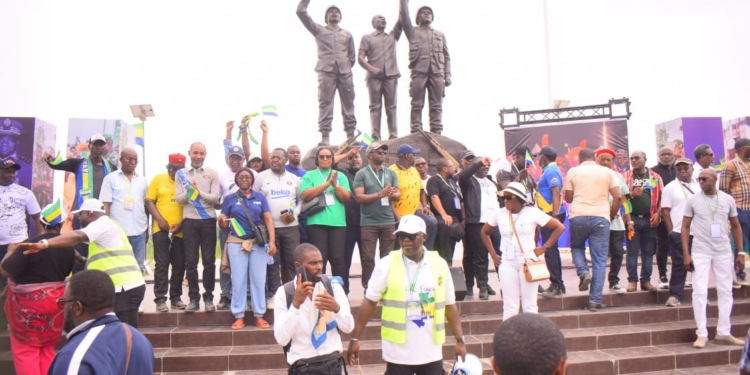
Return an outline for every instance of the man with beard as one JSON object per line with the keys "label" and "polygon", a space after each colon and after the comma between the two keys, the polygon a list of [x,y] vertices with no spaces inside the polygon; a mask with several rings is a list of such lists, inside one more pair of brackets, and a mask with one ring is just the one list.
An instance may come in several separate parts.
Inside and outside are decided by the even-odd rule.
{"label": "man with beard", "polygon": [[358,60],[359,64],[367,71],[367,84],[370,100],[370,113],[372,137],[376,141],[381,139],[381,109],[384,98],[388,129],[388,139],[397,138],[398,131],[396,114],[397,82],[400,75],[397,63],[396,52],[396,45],[402,32],[401,21],[397,22],[393,29],[390,33],[385,33],[386,21],[385,16],[377,15],[372,18],[372,25],[375,30],[374,32],[363,36],[360,45]]}
{"label": "man with beard", "polygon": [[[306,170],[301,165],[301,159],[302,155],[299,146],[292,145],[287,148],[288,163],[284,166],[286,170],[300,178],[300,179],[304,177]],[[297,219],[300,236],[300,243],[308,243],[307,229],[307,216],[303,214],[299,214]]]}
{"label": "man with beard", "polygon": [[114,288],[113,282],[106,273],[96,270],[87,270],[74,275],[70,280],[62,299],[57,303],[64,306],[68,342],[57,355],[49,371],[49,375],[112,373],[153,374],[154,354],[152,346],[143,334],[123,323],[113,314]]}
{"label": "man with beard", "polygon": [[145,199],[148,188],[148,183],[144,176],[136,173],[136,167],[138,163],[138,154],[133,148],[124,148],[120,153],[120,159],[121,169],[110,174],[103,180],[100,199],[104,204],[105,212],[110,218],[118,223],[127,235],[137,261],[142,271],[146,260],[146,245],[148,241],[148,218],[146,210]]}
{"label": "man with beard", "polygon": [[199,142],[194,142],[188,152],[191,162],[190,166],[176,172],[175,197],[177,203],[183,205],[183,228],[185,246],[186,266],[186,274],[188,281],[190,302],[185,311],[195,311],[199,309],[200,292],[198,281],[197,263],[200,255],[203,265],[203,280],[204,292],[203,297],[206,311],[214,311],[213,294],[215,282],[216,215],[215,204],[220,201],[221,196],[218,173],[212,169],[203,165],[207,154],[205,146]]}
{"label": "man with beard", "polygon": [[361,242],[362,284],[365,291],[375,266],[375,258],[376,246],[379,241],[380,258],[387,256],[394,246],[395,240],[393,233],[395,229],[395,220],[393,212],[393,202],[400,199],[399,181],[394,171],[383,167],[387,154],[388,146],[375,141],[367,150],[369,166],[362,169],[357,173],[353,184],[355,200],[361,205],[360,217],[361,235]]}
{"label": "man with beard", "polygon": [[[182,228],[183,207],[175,201],[175,179],[176,171],[185,168],[186,157],[178,153],[169,155],[165,173],[156,176],[151,180],[146,197],[146,207],[153,218],[153,241],[155,266],[154,277],[154,300],[157,312],[167,312],[166,295],[169,290],[172,309],[184,310],[186,306],[181,300],[182,288],[181,284],[185,273],[185,257]],[[172,270],[172,275],[168,283],[169,268],[171,264]]]}
{"label": "man with beard", "polygon": [[[78,209],[85,200],[92,198],[98,199],[100,195],[102,184],[104,177],[113,171],[117,171],[117,166],[103,159],[106,146],[106,141],[103,135],[99,134],[95,134],[88,140],[89,155],[85,158],[67,159],[58,164],[52,164],[53,156],[49,154],[45,156],[45,160],[51,169],[69,172],[75,175],[75,197],[73,201],[72,210]],[[84,257],[88,255],[88,246],[83,243],[75,247],[76,251]],[[81,224],[77,217],[73,219],[73,230],[81,229]],[[76,264],[73,272],[77,272],[84,269]]]}
{"label": "man with beard", "polygon": [[[463,216],[461,208],[461,196],[454,180],[456,169],[452,162],[445,159],[439,159],[436,164],[437,176],[429,180],[427,184],[427,193],[431,203],[430,207],[438,223],[436,241],[434,250],[438,252],[450,267],[451,265],[457,240],[451,237],[451,228],[455,222],[459,226],[463,221]],[[470,295],[469,289],[467,285],[467,293]]]}
{"label": "man with beard", "polygon": [[[738,256],[733,255],[729,239],[730,234],[739,249],[743,250],[743,235],[735,202],[732,196],[716,189],[717,176],[715,170],[707,169],[700,172],[698,180],[702,192],[691,196],[686,200],[681,232],[681,238],[683,253],[683,263],[686,268],[694,267],[692,300],[694,316],[697,328],[697,338],[693,345],[694,348],[704,348],[708,340],[708,333],[706,325],[706,312],[709,281],[709,272],[713,270],[713,279],[716,286],[718,303],[718,322],[716,330],[715,342],[719,344],[742,346],[745,342],[731,335],[730,317],[733,304],[732,284],[736,273],[745,269],[745,256],[742,250]],[[742,156],[750,142],[738,142],[735,146]],[[692,244],[689,237],[692,232],[693,238]]]}
{"label": "man with beard", "polygon": [[354,107],[354,94],[352,72],[356,54],[353,38],[351,34],[339,26],[342,16],[339,8],[332,5],[327,8],[325,14],[326,26],[319,25],[312,20],[307,11],[310,0],[301,0],[297,9],[297,15],[304,26],[314,37],[317,45],[318,61],[315,69],[318,74],[318,83],[319,113],[318,124],[322,137],[319,146],[330,146],[329,135],[332,128],[334,94],[338,91],[342,109],[344,126],[347,138],[353,137],[356,129],[356,121]]}
{"label": "man with beard", "polygon": [[[146,290],[145,283],[140,269],[132,253],[132,248],[124,232],[118,223],[106,216],[103,203],[96,199],[92,198],[84,202],[78,210],[71,213],[78,216],[83,227],[82,229],[64,233],[60,236],[31,243],[22,243],[18,245],[19,250],[25,250],[24,254],[35,253],[50,248],[54,249],[70,247],[82,242],[89,242],[90,256],[86,264],[86,270],[98,270],[106,273],[111,280],[108,289],[114,290],[114,305],[113,310],[119,320],[136,328],[138,327],[138,308],[143,299]],[[71,302],[82,300],[71,300]]]}
{"label": "man with beard", "polygon": [[[556,163],[557,155],[557,151],[552,147],[547,146],[541,149],[539,156],[539,164],[542,169],[542,174],[538,182],[538,187],[536,199],[537,207],[550,216],[555,218],[562,223],[565,223],[566,211],[562,201],[563,177],[561,172]],[[558,296],[567,293],[563,281],[561,260],[557,240],[547,250],[545,257],[547,267],[550,274],[550,286],[542,295],[547,298]],[[540,230],[543,243],[547,243],[553,231],[543,225]]]}
{"label": "man with beard", "polygon": [[[720,181],[718,187],[722,191],[730,195],[734,200],[736,204],[738,213],[738,219],[742,230],[743,238],[743,245],[748,243],[750,236],[750,171],[747,169],[750,162],[750,139],[746,138],[741,138],[736,141],[734,146],[736,155],[734,159],[729,162],[722,168]],[[740,285],[748,285],[746,280],[744,271],[737,272],[737,280]],[[736,259],[738,254],[737,249],[745,247],[736,244],[733,249]]]}
{"label": "man with beard", "polygon": [[[488,267],[489,263],[488,254],[481,237],[482,228],[496,213],[500,209],[497,197],[497,185],[487,176],[491,165],[491,159],[487,157],[475,157],[473,163],[458,174],[458,179],[463,197],[466,232],[464,242],[463,264],[468,291],[469,287],[473,288],[475,278],[479,292],[479,298],[486,301],[490,295],[495,295],[495,291],[490,287],[488,280]],[[500,236],[498,231],[493,230],[491,237],[495,251],[499,248]]]}
{"label": "man with beard", "polygon": [[394,251],[377,263],[361,306],[348,348],[348,361],[350,365],[357,363],[359,356],[359,339],[379,301],[383,302],[381,317],[382,357],[387,364],[386,374],[412,374],[443,375],[443,347],[446,337],[446,326],[450,327],[456,341],[454,350],[456,358],[465,360],[466,350],[459,313],[455,300],[455,292],[450,270],[446,262],[435,251],[427,251],[423,244],[427,236],[425,222],[416,215],[404,215],[396,232],[401,250]]}
{"label": "man with beard", "polygon": [[[681,233],[686,201],[700,190],[698,183],[692,179],[692,162],[688,159],[679,159],[675,164],[677,179],[668,184],[663,190],[661,209],[664,222],[669,234],[670,245],[674,250],[671,255],[672,259],[672,269],[669,284],[669,297],[666,302],[666,306],[675,307],[680,305],[686,282],[686,276],[689,269],[685,268],[683,259]],[[692,243],[692,234],[689,239]],[[688,243],[688,248],[692,247]]]}
{"label": "man with beard", "polygon": [[628,282],[627,293],[636,291],[639,279],[637,269],[639,253],[641,257],[641,271],[640,278],[641,290],[648,291],[657,291],[650,281],[652,270],[656,232],[656,228],[660,220],[660,211],[661,193],[663,186],[660,176],[645,166],[647,161],[646,154],[641,151],[634,151],[630,157],[632,169],[625,173],[624,177],[630,191],[632,207],[631,219],[634,223],[634,236],[627,241],[626,264],[628,275]]}
{"label": "man with beard", "polygon": [[297,176],[287,171],[284,167],[287,161],[286,151],[282,148],[275,148],[270,155],[270,169],[260,172],[254,182],[253,190],[262,193],[268,202],[275,230],[275,244],[277,249],[273,264],[267,265],[267,307],[271,309],[275,307],[273,295],[281,284],[280,271],[284,280],[291,280],[295,277],[294,251],[300,243],[297,214],[300,210],[300,203],[297,198],[299,194],[300,180]]}
{"label": "man with beard", "polygon": [[[659,278],[658,289],[669,289],[669,281],[667,277],[667,259],[670,252],[669,233],[666,227],[666,221],[662,220],[656,228],[656,255]],[[657,165],[651,168],[652,171],[657,173],[661,177],[662,182],[665,187],[670,183],[675,180],[676,175],[674,162],[675,160],[674,150],[670,147],[662,147],[658,152],[659,160]]]}
{"label": "man with beard", "polygon": [[429,94],[430,133],[441,134],[443,129],[442,118],[442,106],[445,93],[445,88],[451,85],[451,61],[445,36],[442,32],[433,29],[431,25],[434,19],[432,8],[424,5],[417,10],[416,21],[417,27],[413,26],[409,15],[408,0],[400,0],[400,8],[399,17],[405,34],[409,42],[409,66],[411,73],[410,93],[411,99],[411,132],[415,133],[422,128],[422,115],[425,99],[425,93]]}
{"label": "man with beard", "polygon": [[[344,281],[344,290],[349,295],[349,283],[350,271],[355,243],[360,251],[360,259],[363,258],[361,238],[361,229],[360,225],[361,205],[354,199],[350,199],[345,205],[347,230],[346,234],[345,249],[345,267],[346,271]],[[347,169],[342,171],[350,181],[354,181],[356,175],[361,169],[362,161],[358,148],[356,152],[352,152],[347,158]]]}
{"label": "man with beard", "polygon": [[[339,277],[324,278],[322,254],[313,244],[301,244],[294,250],[295,268],[304,268],[304,273],[297,274],[294,280],[279,288],[275,295],[274,324],[274,337],[279,345],[289,345],[286,359],[290,367],[289,374],[297,374],[296,369],[300,369],[299,374],[340,374],[343,349],[339,331],[349,333],[354,327],[354,321],[346,294],[341,286],[342,282]],[[315,286],[320,282],[326,287],[324,293],[314,293]],[[320,317],[314,324],[309,318],[313,312]],[[291,289],[291,294],[286,290]]]}

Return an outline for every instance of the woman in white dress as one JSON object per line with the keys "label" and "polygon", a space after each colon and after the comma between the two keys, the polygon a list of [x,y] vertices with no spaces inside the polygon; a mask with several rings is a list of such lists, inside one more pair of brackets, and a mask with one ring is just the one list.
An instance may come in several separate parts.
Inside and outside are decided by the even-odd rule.
{"label": "woman in white dress", "polygon": [[[503,295],[503,321],[517,314],[521,305],[524,313],[538,313],[537,294],[539,281],[527,282],[524,275],[523,268],[525,260],[535,261],[546,252],[549,246],[557,241],[564,230],[563,224],[536,207],[529,206],[526,189],[524,185],[518,182],[511,182],[500,193],[505,203],[505,207],[500,209],[484,226],[481,234],[482,240],[498,270],[498,275]],[[543,226],[553,231],[549,239],[540,247],[536,247],[536,232],[538,226]],[[496,254],[491,242],[490,235],[494,227],[498,227],[501,235],[501,246],[502,256]]]}

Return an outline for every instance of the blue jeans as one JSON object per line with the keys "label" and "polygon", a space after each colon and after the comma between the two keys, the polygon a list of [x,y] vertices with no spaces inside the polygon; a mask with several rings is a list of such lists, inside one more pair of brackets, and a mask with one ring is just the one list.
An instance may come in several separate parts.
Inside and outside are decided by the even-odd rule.
{"label": "blue jeans", "polygon": [[146,254],[146,232],[142,233],[144,234],[133,236],[128,236],[128,239],[133,250],[134,256],[142,272],[144,269]]}
{"label": "blue jeans", "polygon": [[641,268],[640,283],[650,282],[652,273],[654,252],[656,239],[656,228],[650,226],[650,219],[647,217],[641,218],[631,215],[631,219],[634,223],[634,235],[631,240],[627,240],[626,262],[626,266],[629,282],[639,282],[637,266],[639,251],[641,256]]}
{"label": "blue jeans", "polygon": [[[231,297],[232,287],[232,283],[231,276],[224,273],[220,271],[220,281],[221,297]],[[229,228],[225,230],[220,230],[219,233],[220,249],[222,256],[225,250],[225,245],[230,232]]]}
{"label": "blue jeans", "polygon": [[571,251],[577,274],[580,277],[589,272],[585,257],[585,244],[588,239],[592,264],[592,278],[589,295],[589,301],[592,303],[601,303],[604,284],[606,276],[606,269],[610,230],[610,223],[606,218],[595,216],[578,216],[569,220],[570,224]]}
{"label": "blue jeans", "polygon": [[246,308],[246,300],[248,280],[250,284],[251,294],[258,297],[252,299],[252,307],[254,316],[261,317],[265,314],[266,310],[265,289],[268,254],[264,247],[254,244],[251,252],[243,251],[240,243],[229,243],[227,248],[231,271],[232,287],[232,295],[230,309],[235,318],[239,319],[244,317]]}

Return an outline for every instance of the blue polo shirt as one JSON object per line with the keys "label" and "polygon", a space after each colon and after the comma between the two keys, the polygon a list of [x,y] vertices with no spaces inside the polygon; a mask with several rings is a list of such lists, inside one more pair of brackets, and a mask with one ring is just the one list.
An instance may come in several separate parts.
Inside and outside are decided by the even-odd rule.
{"label": "blue polo shirt", "polygon": [[230,223],[229,227],[232,235],[244,239],[252,239],[255,237],[249,220],[242,206],[243,202],[247,206],[247,211],[250,215],[256,226],[263,225],[262,214],[270,211],[268,203],[264,195],[259,192],[253,191],[251,197],[240,196],[244,201],[239,201],[240,197],[236,194],[231,194],[225,197],[222,206],[221,213],[230,218],[235,218],[246,233],[245,237],[238,234]]}
{"label": "blue polo shirt", "polygon": [[[563,190],[563,176],[558,166],[554,162],[549,164],[543,169],[543,173],[538,182],[538,193],[551,207],[553,201],[552,199],[553,195],[551,189],[554,187],[558,187],[561,193]],[[551,209],[543,209],[544,203],[542,202],[536,202],[541,209],[547,213],[551,212]],[[561,198],[560,213],[566,213],[565,206],[562,202],[562,196]]]}

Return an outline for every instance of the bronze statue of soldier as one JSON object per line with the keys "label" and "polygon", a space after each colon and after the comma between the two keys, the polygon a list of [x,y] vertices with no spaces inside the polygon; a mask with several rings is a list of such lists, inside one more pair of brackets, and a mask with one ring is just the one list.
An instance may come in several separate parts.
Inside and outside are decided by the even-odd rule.
{"label": "bronze statue of soldier", "polygon": [[372,25],[375,31],[362,37],[359,50],[358,62],[367,72],[366,78],[370,101],[370,114],[372,138],[377,141],[381,139],[381,119],[383,103],[384,101],[388,128],[388,139],[398,138],[398,133],[396,113],[397,105],[397,81],[400,76],[397,62],[396,45],[402,33],[401,23],[399,20],[390,33],[385,33],[386,21],[385,16],[377,15],[372,18]]}
{"label": "bronze statue of soldier", "polygon": [[307,11],[310,0],[300,0],[296,13],[304,26],[315,38],[318,49],[318,60],[315,69],[318,74],[318,89],[319,111],[318,126],[322,136],[319,146],[329,146],[330,142],[329,137],[333,116],[333,99],[336,91],[338,90],[342,108],[344,128],[348,138],[353,136],[356,128],[356,122],[354,106],[354,92],[352,74],[352,68],[355,62],[355,48],[352,34],[340,28],[339,23],[342,17],[340,9],[334,5],[329,6],[325,13],[326,26],[319,25],[312,20]]}
{"label": "bronze statue of soldier", "polygon": [[411,133],[417,132],[422,126],[422,115],[425,98],[425,90],[429,95],[430,133],[441,134],[443,129],[442,118],[442,104],[445,88],[451,84],[451,72],[450,57],[445,37],[442,32],[435,30],[431,27],[434,17],[432,9],[426,5],[417,10],[416,21],[417,27],[413,27],[412,23],[409,17],[408,0],[400,0],[400,10],[399,14],[404,33],[409,41],[409,66],[411,73],[410,95],[411,99]]}

